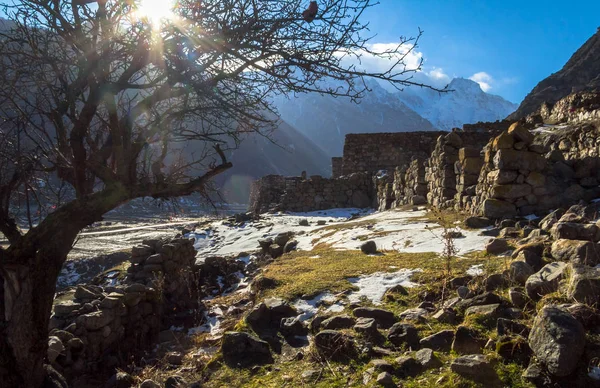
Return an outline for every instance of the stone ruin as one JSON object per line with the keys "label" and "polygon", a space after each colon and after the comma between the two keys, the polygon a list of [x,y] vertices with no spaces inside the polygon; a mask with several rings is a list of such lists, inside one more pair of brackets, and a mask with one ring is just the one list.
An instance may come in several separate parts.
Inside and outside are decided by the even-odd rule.
{"label": "stone ruin", "polygon": [[164,324],[165,311],[169,311],[169,318],[177,317],[177,312],[198,307],[199,294],[192,280],[196,252],[191,239],[177,238],[169,241],[149,240],[132,249],[131,264],[123,281],[117,285],[78,285],[74,292],[61,297],[54,306],[50,322],[48,360],[68,381],[83,374],[101,372],[124,364],[130,356],[155,343]]}
{"label": "stone ruin", "polygon": [[420,132],[346,135],[343,158],[333,158],[334,173],[332,178],[312,177],[308,181],[295,177],[269,176],[258,180],[253,186],[249,210],[256,212],[273,211],[305,211],[339,207],[369,206],[382,210],[407,205],[428,204],[437,208],[450,208],[492,218],[505,218],[535,214],[541,215],[559,206],[567,207],[581,200],[590,200],[600,196],[598,185],[600,181],[600,132],[597,124],[600,120],[600,94],[587,92],[571,94],[551,106],[543,105],[540,110],[517,123],[507,121],[467,124],[450,132]]}

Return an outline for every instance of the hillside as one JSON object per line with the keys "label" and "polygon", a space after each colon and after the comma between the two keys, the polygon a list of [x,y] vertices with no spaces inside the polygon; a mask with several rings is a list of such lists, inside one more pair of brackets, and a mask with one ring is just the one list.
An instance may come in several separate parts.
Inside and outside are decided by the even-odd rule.
{"label": "hillside", "polygon": [[375,81],[370,81],[368,85],[370,90],[359,104],[354,104],[348,99],[336,98],[314,94],[308,95],[299,95],[290,99],[279,97],[274,101],[282,118],[299,130],[323,149],[328,156],[341,156],[345,134],[352,133],[404,132],[416,131],[449,130],[455,127],[460,127],[464,124],[482,121],[495,121],[503,118],[518,107],[500,97],[483,92],[476,82],[460,78],[452,80],[448,88],[453,92],[441,93],[427,89],[407,88],[403,91],[394,93],[388,91]]}
{"label": "hillside", "polygon": [[315,143],[283,120],[269,139],[258,135],[252,135],[242,141],[240,148],[231,153],[230,158],[234,167],[218,178],[218,182],[222,185],[225,198],[230,202],[246,203],[249,195],[249,185],[256,178],[271,174],[275,174],[287,176],[299,176],[303,170],[309,175],[321,175],[327,177],[331,175],[331,160]]}
{"label": "hillside", "polygon": [[543,102],[547,102],[552,104],[575,91],[592,91],[600,88],[600,28],[596,33],[585,42],[583,46],[576,51],[562,69],[539,82],[525,98],[517,110],[507,118],[513,120],[522,118],[538,110]]}
{"label": "hillside", "polygon": [[499,96],[484,92],[476,82],[462,78],[454,78],[448,86],[452,92],[440,93],[427,89],[408,88],[404,91],[396,93],[395,96],[439,129],[448,130],[455,128],[460,128],[463,124],[479,122],[489,122],[501,119],[516,109],[517,105],[510,102]]}

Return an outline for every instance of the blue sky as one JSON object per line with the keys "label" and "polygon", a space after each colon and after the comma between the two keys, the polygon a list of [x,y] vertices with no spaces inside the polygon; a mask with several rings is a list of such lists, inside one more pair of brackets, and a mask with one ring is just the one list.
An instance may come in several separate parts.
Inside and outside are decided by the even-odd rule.
{"label": "blue sky", "polygon": [[474,77],[488,92],[497,94],[517,104],[542,79],[559,70],[570,57],[600,27],[600,1],[577,0],[568,2],[527,0],[516,1],[512,0],[469,0],[419,0],[380,0],[380,5],[369,10],[364,16],[371,22],[370,31],[378,34],[373,43],[397,43],[399,35],[414,36],[420,27],[424,32],[418,50],[425,59],[423,72],[431,75],[439,82],[447,77]]}

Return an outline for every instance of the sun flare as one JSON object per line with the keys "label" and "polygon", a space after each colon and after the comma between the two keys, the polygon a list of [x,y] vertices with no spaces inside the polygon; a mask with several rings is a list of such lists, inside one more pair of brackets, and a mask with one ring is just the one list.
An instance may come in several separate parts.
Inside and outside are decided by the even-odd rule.
{"label": "sun flare", "polygon": [[175,4],[175,0],[141,0],[137,3],[136,16],[140,19],[147,20],[154,27],[159,27],[162,21],[173,19],[175,15],[174,10]]}

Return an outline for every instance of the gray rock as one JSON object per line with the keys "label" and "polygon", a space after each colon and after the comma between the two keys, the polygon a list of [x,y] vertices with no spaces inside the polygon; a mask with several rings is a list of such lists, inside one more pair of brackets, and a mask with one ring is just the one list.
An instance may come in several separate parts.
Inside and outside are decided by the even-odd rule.
{"label": "gray rock", "polygon": [[369,338],[373,338],[379,334],[376,321],[372,318],[358,318],[353,328],[357,333],[360,333]]}
{"label": "gray rock", "polygon": [[526,294],[524,289],[520,288],[511,288],[508,293],[510,302],[515,306],[519,308],[523,308],[531,301],[529,298]]}
{"label": "gray rock", "polygon": [[465,317],[472,315],[477,315],[493,317],[497,317],[500,313],[500,304],[496,303],[496,304],[485,305],[473,306],[470,307],[465,310]]}
{"label": "gray rock", "polygon": [[417,360],[412,357],[406,356],[402,356],[395,359],[397,365],[396,372],[397,375],[403,378],[414,376],[418,375],[422,370],[422,366]]}
{"label": "gray rock", "polygon": [[466,326],[462,326],[457,327],[451,349],[457,353],[462,354],[468,354],[481,353],[481,352],[487,341],[487,339],[482,337],[481,333],[477,330]]}
{"label": "gray rock", "polygon": [[398,347],[404,346],[413,349],[418,349],[419,347],[420,340],[418,332],[414,325],[405,323],[395,323],[390,329],[388,333],[388,340],[393,344]]}
{"label": "gray rock", "polygon": [[600,300],[600,268],[569,264],[567,268],[571,276],[570,277],[567,289],[567,297],[580,303],[584,303],[593,306],[597,306]]}
{"label": "gray rock", "polygon": [[502,302],[502,299],[497,295],[493,293],[489,292],[484,292],[486,293],[481,294],[469,299],[462,300],[457,303],[456,308],[460,310],[465,310],[473,306],[481,306],[485,305],[498,304]]}
{"label": "gray rock", "polygon": [[542,296],[556,291],[559,285],[559,281],[563,278],[567,264],[563,262],[554,262],[546,265],[539,271],[529,277],[526,282],[525,286],[527,294],[531,299],[537,300]]}
{"label": "gray rock", "polygon": [[464,220],[466,226],[470,228],[477,229],[483,228],[487,227],[491,225],[491,220],[485,217],[473,216],[471,216]]}
{"label": "gray rock", "polygon": [[436,357],[432,349],[428,348],[423,348],[415,353],[415,358],[417,362],[421,365],[423,369],[429,369],[436,368],[442,365],[441,361]]}
{"label": "gray rock", "polygon": [[298,243],[299,242],[295,240],[291,240],[287,242],[284,247],[284,253],[288,253],[293,251],[296,250]]}
{"label": "gray rock", "polygon": [[244,367],[272,363],[273,360],[268,343],[259,339],[256,337],[247,333],[239,332],[226,332],[223,336],[221,350],[225,363],[231,367]]}
{"label": "gray rock", "polygon": [[472,298],[473,294],[469,288],[465,286],[461,286],[457,288],[457,293],[459,297],[459,298],[464,299]]}
{"label": "gray rock", "polygon": [[444,330],[424,338],[420,340],[420,347],[430,348],[436,351],[443,351],[445,352],[450,351],[451,347],[454,337],[454,331],[450,330]]}
{"label": "gray rock", "polygon": [[96,291],[90,287],[79,285],[77,287],[74,295],[75,299],[87,301],[96,299],[100,297],[101,296],[101,292]]}
{"label": "gray rock", "polygon": [[440,322],[445,323],[453,324],[457,322],[457,318],[456,314],[453,309],[448,308],[444,308],[439,310],[431,316],[433,317],[431,318],[435,319]]}
{"label": "gray rock", "polygon": [[400,314],[400,320],[408,322],[412,322],[423,323],[427,321],[426,317],[429,313],[425,308],[416,308],[408,309],[404,311]]}
{"label": "gray rock", "polygon": [[387,388],[393,388],[398,386],[393,382],[393,377],[390,373],[386,372],[382,372],[377,376],[376,381],[376,383],[381,386]]}
{"label": "gray rock", "polygon": [[582,325],[571,315],[565,311],[553,306],[544,306],[535,319],[529,337],[529,344],[535,355],[547,368],[550,373],[557,376],[566,376],[571,374],[575,369],[584,351],[586,342],[585,331]]}
{"label": "gray rock", "polygon": [[354,326],[356,322],[354,318],[348,315],[341,315],[337,316],[334,316],[328,319],[324,320],[321,324],[321,328],[327,330],[347,329]]}
{"label": "gray rock", "polygon": [[524,285],[529,277],[535,272],[533,268],[528,264],[524,261],[515,260],[510,264],[509,273],[510,280],[520,285]]}
{"label": "gray rock", "polygon": [[377,253],[377,247],[375,242],[373,241],[367,241],[362,244],[361,243],[360,249],[363,253],[368,254],[373,254]]}
{"label": "gray rock", "polygon": [[53,363],[59,355],[64,354],[65,350],[65,346],[59,337],[55,336],[48,336],[48,344],[47,355],[49,363]]}
{"label": "gray rock", "polygon": [[510,248],[506,239],[498,238],[496,238],[491,240],[488,244],[486,244],[485,250],[487,254],[497,255],[505,252],[509,250]]}
{"label": "gray rock", "polygon": [[98,330],[107,325],[111,323],[114,319],[114,313],[112,313],[112,310],[100,310],[87,314],[81,315],[77,318],[76,323],[78,327],[83,327],[86,329],[91,331]]}
{"label": "gray rock", "polygon": [[394,366],[387,361],[383,359],[373,359],[375,360],[371,360],[370,365],[374,368],[375,372],[385,372],[394,373]]}
{"label": "gray rock", "polygon": [[309,226],[309,221],[306,219],[302,219],[299,221],[299,225],[302,226]]}
{"label": "gray rock", "polygon": [[390,328],[394,323],[398,321],[395,315],[391,312],[387,310],[376,308],[362,307],[358,307],[353,310],[353,316],[361,318],[374,318],[379,328],[386,329]]}
{"label": "gray rock", "polygon": [[482,380],[496,376],[496,375],[491,363],[481,354],[473,354],[471,355],[467,355],[461,356],[452,361],[451,366],[452,371],[462,376],[477,380]]}
{"label": "gray rock", "polygon": [[564,239],[560,239],[552,242],[551,253],[552,257],[561,261],[568,261],[573,263],[584,264],[594,266],[600,263],[600,246],[590,241],[585,241]]}
{"label": "gray rock", "polygon": [[558,222],[551,228],[551,233],[555,240],[564,239],[590,241],[596,242],[600,240],[600,229],[594,224],[584,224],[568,222]]}

